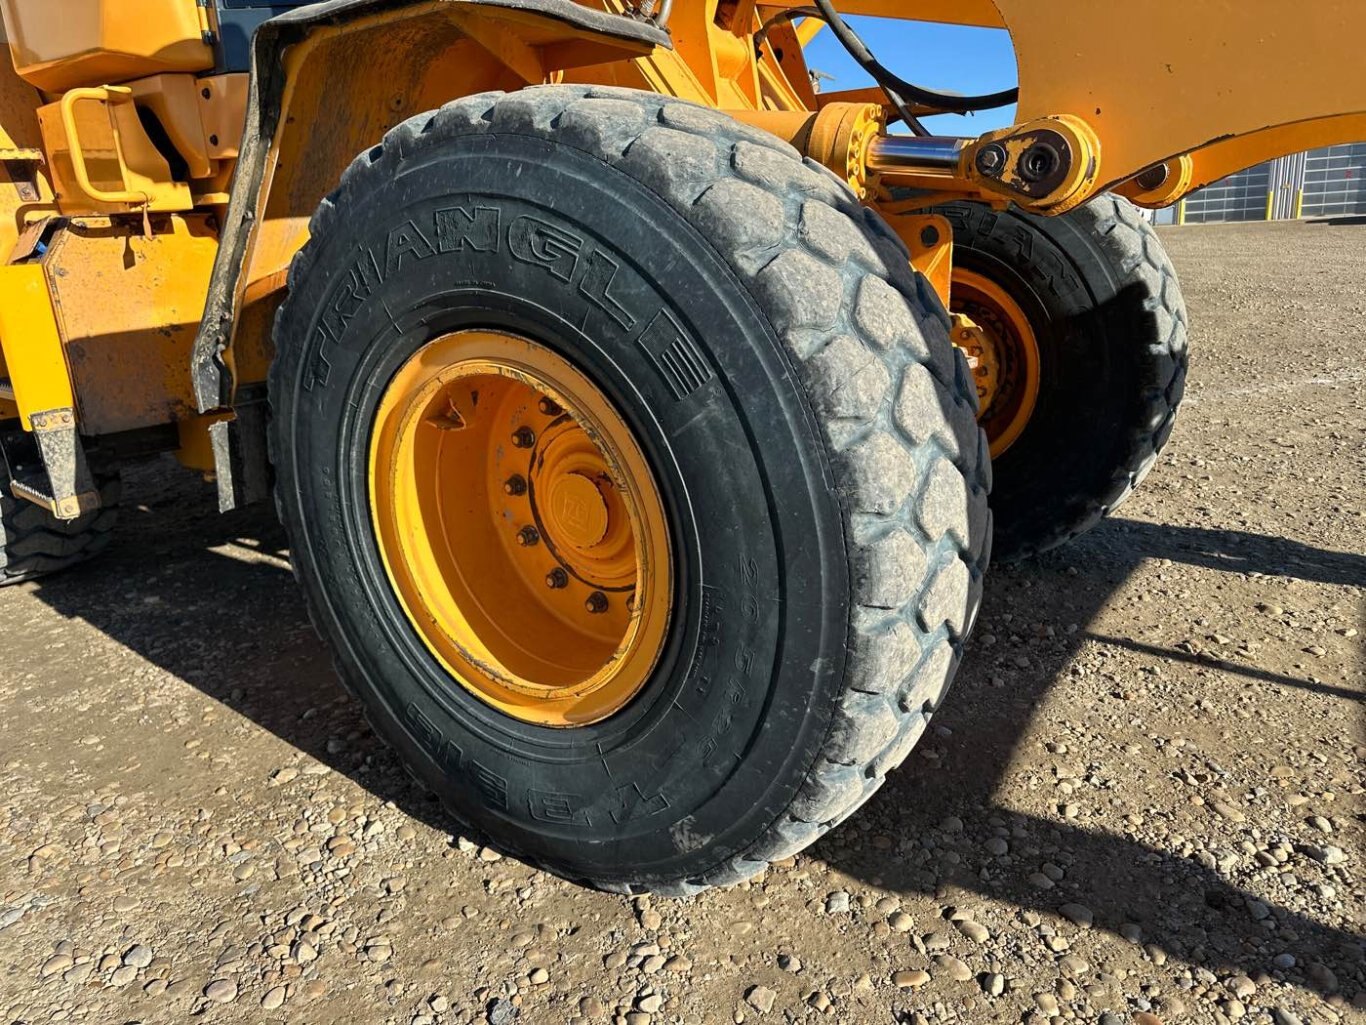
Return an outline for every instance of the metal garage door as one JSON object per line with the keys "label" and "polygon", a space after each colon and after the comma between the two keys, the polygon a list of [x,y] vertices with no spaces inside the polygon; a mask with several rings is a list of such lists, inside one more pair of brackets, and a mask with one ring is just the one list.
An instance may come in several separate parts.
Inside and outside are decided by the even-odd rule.
{"label": "metal garage door", "polygon": [[1187,223],[1265,220],[1267,214],[1267,201],[1270,185],[1270,164],[1262,164],[1223,179],[1187,197],[1185,218]]}
{"label": "metal garage door", "polygon": [[1366,213],[1366,143],[1355,143],[1311,151],[1307,155],[1302,214],[1307,217],[1342,216]]}

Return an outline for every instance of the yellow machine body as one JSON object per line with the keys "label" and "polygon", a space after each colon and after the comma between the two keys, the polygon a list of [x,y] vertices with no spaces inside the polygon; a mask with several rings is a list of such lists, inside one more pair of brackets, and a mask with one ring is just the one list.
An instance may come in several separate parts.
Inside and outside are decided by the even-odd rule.
{"label": "yellow machine body", "polygon": [[[162,428],[155,443],[208,470],[207,432],[237,419],[242,395],[263,384],[272,354],[269,330],[291,260],[307,237],[308,219],[351,160],[401,120],[465,94],[548,83],[588,82],[647,90],[716,107],[784,137],[833,169],[888,219],[947,305],[953,306],[952,233],[947,222],[922,211],[948,197],[1058,214],[1112,188],[1142,205],[1161,206],[1230,173],[1283,153],[1366,138],[1366,82],[1356,50],[1366,30],[1366,7],[1357,0],[1321,0],[1284,19],[1283,5],[1266,0],[1238,4],[1151,0],[1143,20],[1163,29],[1130,47],[1131,9],[1073,0],[839,0],[844,13],[1008,29],[1017,53],[1020,87],[1017,123],[1010,128],[942,144],[950,158],[932,166],[907,155],[907,141],[886,135],[884,99],[873,89],[818,96],[801,53],[817,26],[813,21],[774,24],[760,48],[753,41],[761,25],[802,0],[675,0],[666,33],[652,28],[625,0],[545,0],[511,5],[499,0],[354,0],[320,13],[300,8],[258,31],[251,73],[215,69],[216,13],[189,0],[0,0],[12,60],[0,80],[0,421],[60,406],[71,411],[81,435],[99,437]],[[1042,140],[1068,154],[1066,170],[1041,188],[1020,178],[1021,161]],[[908,186],[917,198],[892,200],[892,186]]]}

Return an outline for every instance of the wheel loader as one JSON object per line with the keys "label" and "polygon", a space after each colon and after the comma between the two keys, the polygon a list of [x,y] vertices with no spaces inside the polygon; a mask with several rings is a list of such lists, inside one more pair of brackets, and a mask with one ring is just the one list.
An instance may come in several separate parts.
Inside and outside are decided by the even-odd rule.
{"label": "wheel loader", "polygon": [[[70,567],[106,547],[118,510],[120,465],[168,452],[203,475],[224,510],[273,499],[313,621],[374,728],[465,826],[535,865],[605,889],[683,894],[739,881],[800,850],[858,809],[909,752],[944,699],[977,609],[988,561],[1040,553],[1086,530],[1127,498],[1169,438],[1187,370],[1187,319],[1174,269],[1141,213],[1271,156],[1366,137],[1366,88],[1357,53],[1366,13],[1356,0],[1238,6],[1151,0],[1137,36],[1130,8],[1076,0],[413,0],[0,0],[12,62],[0,75],[0,583]],[[1019,88],[986,96],[951,95],[915,81],[916,52],[875,53],[847,18],[856,14],[1008,29],[1018,56]],[[877,86],[817,93],[802,48],[829,31]],[[923,119],[1017,103],[1013,125],[982,134],[932,135]]]}

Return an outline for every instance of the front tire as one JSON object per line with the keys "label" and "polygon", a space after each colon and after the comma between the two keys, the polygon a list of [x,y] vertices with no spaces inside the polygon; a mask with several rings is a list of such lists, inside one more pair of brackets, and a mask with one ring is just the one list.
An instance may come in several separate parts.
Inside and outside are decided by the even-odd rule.
{"label": "front tire", "polygon": [[[910,750],[948,687],[978,604],[989,530],[986,454],[965,365],[948,344],[946,316],[890,234],[835,181],[783,144],[713,111],[649,94],[582,87],[542,87],[463,99],[402,124],[355,162],[315,217],[276,325],[272,436],[280,507],[312,615],[376,728],[457,817],[525,859],[602,888],[682,894],[744,879],[807,845],[863,803]],[[533,347],[527,365],[572,364],[631,430],[662,501],[671,545],[670,626],[652,670],[622,708],[552,725],[488,701],[479,674],[487,659],[453,665],[432,640],[432,622],[399,601],[391,545],[376,533],[370,465],[383,398],[439,342],[480,332]],[[455,436],[492,412],[466,388],[440,426]],[[537,693],[507,661],[488,675]],[[504,450],[472,446],[500,467]]]}

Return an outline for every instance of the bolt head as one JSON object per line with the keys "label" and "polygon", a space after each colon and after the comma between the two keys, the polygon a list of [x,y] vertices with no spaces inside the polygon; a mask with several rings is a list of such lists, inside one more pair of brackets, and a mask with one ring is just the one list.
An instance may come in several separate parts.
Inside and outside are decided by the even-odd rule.
{"label": "bolt head", "polygon": [[548,588],[555,589],[562,589],[566,587],[568,583],[568,575],[564,569],[557,567],[548,573],[545,581]]}
{"label": "bolt head", "polygon": [[553,400],[548,397],[542,397],[538,403],[538,407],[541,413],[547,416],[558,416],[563,411],[561,406]]}
{"label": "bolt head", "polygon": [[608,608],[608,600],[605,594],[599,591],[594,591],[588,598],[585,603],[585,607],[588,612],[592,614],[601,614],[606,612]]}
{"label": "bolt head", "polygon": [[512,438],[514,445],[519,448],[530,448],[535,444],[536,438],[536,434],[530,427],[522,426],[513,433]]}
{"label": "bolt head", "polygon": [[938,244],[940,240],[940,232],[934,225],[925,226],[921,231],[920,236],[921,244],[928,248]]}
{"label": "bolt head", "polygon": [[520,475],[513,475],[504,482],[503,489],[505,493],[511,496],[519,496],[525,494],[527,490],[527,483],[524,477]]}
{"label": "bolt head", "polygon": [[540,539],[539,531],[535,527],[527,526],[521,529],[517,536],[517,540],[520,545],[524,547],[532,547],[539,543]]}
{"label": "bolt head", "polygon": [[1003,147],[997,143],[991,143],[981,149],[976,156],[976,168],[982,174],[988,176],[994,176],[1000,173],[1004,166],[1008,155]]}

